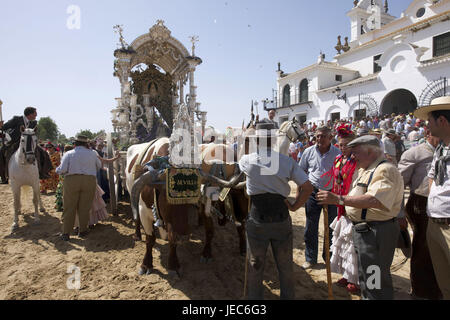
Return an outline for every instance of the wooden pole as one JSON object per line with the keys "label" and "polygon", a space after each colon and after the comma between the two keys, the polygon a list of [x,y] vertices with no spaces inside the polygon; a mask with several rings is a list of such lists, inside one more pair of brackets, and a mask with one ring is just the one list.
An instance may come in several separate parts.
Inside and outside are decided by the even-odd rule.
{"label": "wooden pole", "polygon": [[330,243],[329,234],[328,213],[328,206],[324,204],[323,208],[324,214],[324,238],[325,240],[324,247],[325,245],[326,263],[327,278],[328,288],[328,299],[330,300],[334,300],[332,288],[331,268],[330,261]]}
{"label": "wooden pole", "polygon": [[[115,190],[114,171],[114,167],[113,163],[109,163],[108,166],[108,176],[110,192],[110,208],[111,212],[115,217],[117,214],[117,202]],[[114,156],[114,148],[113,146],[111,133],[107,133],[107,157],[109,158],[113,158]]]}

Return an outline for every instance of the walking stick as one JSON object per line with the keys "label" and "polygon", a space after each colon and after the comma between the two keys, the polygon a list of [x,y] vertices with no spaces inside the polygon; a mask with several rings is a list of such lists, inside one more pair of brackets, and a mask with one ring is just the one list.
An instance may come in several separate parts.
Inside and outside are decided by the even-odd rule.
{"label": "walking stick", "polygon": [[324,238],[325,240],[324,247],[325,245],[326,263],[327,278],[328,288],[328,299],[330,300],[334,300],[332,289],[331,267],[330,262],[330,253],[329,246],[330,242],[329,235],[328,214],[328,206],[324,204],[323,208],[324,214]]}
{"label": "walking stick", "polygon": [[[244,285],[244,289],[243,298],[246,299],[247,291],[247,284],[248,272],[248,268],[249,252],[248,243],[247,241],[246,255],[245,264],[245,268]],[[248,213],[250,212],[251,206],[251,199],[249,196],[248,201]]]}

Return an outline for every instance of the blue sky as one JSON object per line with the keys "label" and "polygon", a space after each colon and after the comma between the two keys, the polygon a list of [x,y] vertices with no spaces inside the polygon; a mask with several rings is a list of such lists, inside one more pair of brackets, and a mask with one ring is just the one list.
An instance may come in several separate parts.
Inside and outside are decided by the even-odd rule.
{"label": "blue sky", "polygon": [[[201,104],[201,109],[208,111],[208,124],[222,131],[228,126],[241,126],[244,117],[248,122],[251,101],[272,97],[272,89],[276,87],[276,72],[278,60],[284,72],[292,72],[316,62],[320,51],[325,52],[327,62],[333,59],[338,35],[350,36],[350,23],[346,14],[353,6],[353,1],[331,0],[283,0],[277,1],[255,0],[188,0],[131,0],[127,1],[111,0],[86,1],[82,0],[1,1],[0,8],[0,98],[3,102],[3,117],[6,121],[14,115],[22,114],[24,107],[31,105],[38,108],[38,118],[49,116],[56,122],[61,132],[70,137],[83,129],[112,131],[110,110],[115,106],[115,98],[120,96],[119,80],[113,76],[114,51],[117,47],[118,37],[113,30],[114,25],[123,23],[125,40],[129,43],[149,30],[158,19],[162,19],[175,37],[190,50],[189,36],[198,35],[200,40],[196,46],[196,55],[202,58],[203,64],[197,68],[196,77],[198,100]],[[77,5],[81,11],[81,29],[67,29],[66,23],[69,16],[66,9],[71,5]],[[390,0],[390,14],[399,17],[412,1],[408,0]],[[259,113],[265,116],[260,102]]]}

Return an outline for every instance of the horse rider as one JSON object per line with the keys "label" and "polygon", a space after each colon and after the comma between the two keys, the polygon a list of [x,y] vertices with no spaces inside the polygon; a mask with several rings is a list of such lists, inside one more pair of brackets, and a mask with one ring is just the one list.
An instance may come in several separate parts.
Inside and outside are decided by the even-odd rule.
{"label": "horse rider", "polygon": [[[7,122],[0,121],[0,128],[10,136],[11,140],[4,143],[0,150],[0,176],[2,179],[2,184],[8,184],[8,164],[11,157],[17,150],[20,143],[20,139],[23,128],[35,129],[37,125],[36,116],[37,118],[37,109],[32,107],[27,107],[24,111],[24,116],[16,116]],[[52,166],[50,158],[48,154],[45,150],[38,146],[36,149],[36,155],[39,171],[39,179],[45,179],[50,177],[48,173],[52,168]]]}
{"label": "horse rider", "polygon": [[275,109],[272,109],[268,110],[268,118],[265,118],[258,122],[263,123],[269,123],[274,125],[275,127],[275,129],[279,129],[279,125],[278,122],[275,121],[275,117],[276,113]]}

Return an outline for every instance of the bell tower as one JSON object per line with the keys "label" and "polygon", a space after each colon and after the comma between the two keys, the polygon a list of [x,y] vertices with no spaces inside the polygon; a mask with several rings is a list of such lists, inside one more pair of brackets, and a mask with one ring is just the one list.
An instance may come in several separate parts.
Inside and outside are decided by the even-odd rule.
{"label": "bell tower", "polygon": [[348,12],[347,15],[350,19],[351,25],[351,47],[357,46],[362,35],[363,35],[374,30],[380,29],[386,24],[394,20],[396,18],[388,13],[389,9],[388,0],[361,0],[359,1],[355,0],[353,9]]}

